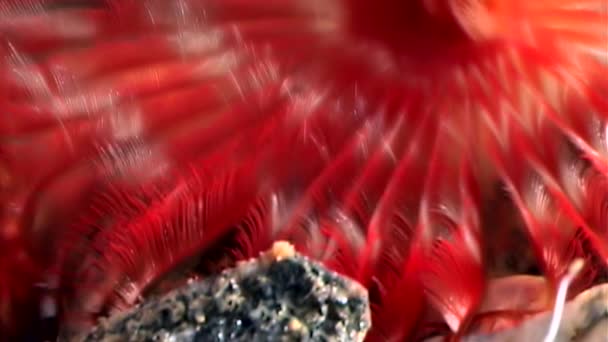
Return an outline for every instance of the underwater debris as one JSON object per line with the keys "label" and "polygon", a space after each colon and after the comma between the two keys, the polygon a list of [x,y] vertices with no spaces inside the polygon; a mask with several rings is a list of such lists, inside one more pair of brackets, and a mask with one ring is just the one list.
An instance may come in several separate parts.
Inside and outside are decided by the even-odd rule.
{"label": "underwater debris", "polygon": [[[608,284],[602,284],[589,289],[580,294],[565,305],[556,336],[548,341],[555,342],[578,341],[583,342],[606,341],[608,337]],[[552,312],[544,312],[526,320],[520,325],[510,329],[490,334],[475,334],[462,338],[462,342],[494,342],[517,341],[546,341],[545,337],[552,321]],[[443,341],[443,337],[436,337],[425,341],[429,342],[436,342]]]}

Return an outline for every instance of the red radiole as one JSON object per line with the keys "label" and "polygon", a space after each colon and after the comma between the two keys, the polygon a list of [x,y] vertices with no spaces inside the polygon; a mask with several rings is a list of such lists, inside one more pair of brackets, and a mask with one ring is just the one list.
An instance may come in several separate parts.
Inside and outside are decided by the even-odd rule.
{"label": "red radiole", "polygon": [[[368,341],[410,341],[440,334],[455,341],[466,334],[510,328],[537,312],[551,310],[563,279],[573,263],[583,261],[583,269],[569,286],[571,296],[603,280],[608,260],[607,200],[608,196],[608,10],[604,0],[121,0],[0,0],[0,337],[49,339],[55,334],[86,331],[100,317],[126,309],[150,295],[212,273],[236,261],[255,256],[279,240],[290,240],[299,251],[360,282],[370,291],[373,315]],[[49,336],[29,336],[32,325],[51,320]]]}

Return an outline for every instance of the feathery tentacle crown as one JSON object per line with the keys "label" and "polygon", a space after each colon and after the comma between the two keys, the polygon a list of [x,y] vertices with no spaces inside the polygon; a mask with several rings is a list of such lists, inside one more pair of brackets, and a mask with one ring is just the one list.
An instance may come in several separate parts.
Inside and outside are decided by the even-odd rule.
{"label": "feathery tentacle crown", "polygon": [[[221,264],[256,255],[278,239],[290,239],[300,251],[361,282],[369,289],[374,303],[371,341],[394,341],[444,333],[455,338],[471,331],[500,329],[516,324],[534,312],[551,309],[559,283],[575,260],[585,260],[585,268],[571,287],[571,295],[599,281],[608,261],[608,236],[605,201],[608,197],[607,81],[608,11],[604,0],[171,0],[122,1],[14,0],[0,2],[0,330],[15,333],[41,304],[43,316],[57,316],[66,333],[85,328],[98,317],[130,306],[145,296],[217,270]],[[532,255],[518,267],[511,262],[513,245]]]}

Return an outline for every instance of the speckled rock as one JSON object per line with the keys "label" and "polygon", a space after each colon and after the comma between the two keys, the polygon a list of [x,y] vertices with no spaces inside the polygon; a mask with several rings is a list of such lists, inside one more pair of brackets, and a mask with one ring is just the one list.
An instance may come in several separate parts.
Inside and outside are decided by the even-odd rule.
{"label": "speckled rock", "polygon": [[329,271],[317,264],[295,253],[292,246],[284,242],[279,242],[259,258],[248,261],[205,280],[191,283],[160,298],[151,299],[127,312],[103,322],[84,338],[85,341],[168,341],[175,342],[200,341],[362,341],[371,323],[367,291],[357,283]]}

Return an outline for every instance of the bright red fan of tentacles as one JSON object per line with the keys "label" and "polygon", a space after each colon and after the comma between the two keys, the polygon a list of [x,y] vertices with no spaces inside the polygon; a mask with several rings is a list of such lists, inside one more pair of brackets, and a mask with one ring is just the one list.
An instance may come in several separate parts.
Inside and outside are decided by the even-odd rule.
{"label": "bright red fan of tentacles", "polygon": [[[41,316],[56,317],[65,334],[87,328],[98,317],[131,306],[145,296],[218,270],[210,260],[230,262],[255,255],[278,239],[290,239],[299,250],[368,286],[373,304],[372,341],[412,340],[435,334],[457,337],[479,329],[499,329],[499,323],[516,324],[531,313],[551,309],[553,295],[573,260],[582,258],[587,266],[572,288],[572,294],[600,281],[608,260],[607,207],[608,177],[608,10],[603,0],[170,0],[9,0],[0,2],[0,334],[23,337],[23,328]],[[511,259],[514,231],[518,230],[532,260],[519,260],[526,270],[502,262]],[[496,299],[506,291],[513,294],[512,303]]]}

